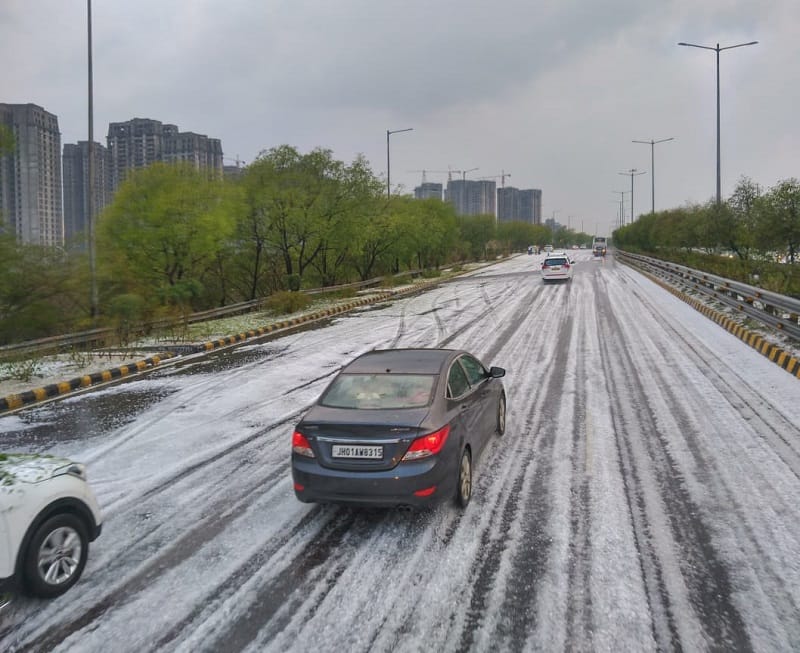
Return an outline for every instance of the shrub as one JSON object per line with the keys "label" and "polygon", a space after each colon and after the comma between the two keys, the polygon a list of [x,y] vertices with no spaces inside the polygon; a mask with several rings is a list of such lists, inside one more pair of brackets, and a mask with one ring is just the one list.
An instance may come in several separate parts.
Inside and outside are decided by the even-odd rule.
{"label": "shrub", "polygon": [[265,302],[266,308],[278,314],[290,314],[304,309],[308,307],[312,301],[310,297],[302,293],[289,291],[280,291],[270,296]]}
{"label": "shrub", "polygon": [[290,274],[285,276],[285,280],[286,288],[290,291],[296,292],[300,290],[302,281],[301,275],[297,274]]}
{"label": "shrub", "polygon": [[146,304],[144,298],[136,294],[122,294],[113,298],[109,306],[109,313],[120,344],[127,346],[135,332],[140,329],[145,319]]}

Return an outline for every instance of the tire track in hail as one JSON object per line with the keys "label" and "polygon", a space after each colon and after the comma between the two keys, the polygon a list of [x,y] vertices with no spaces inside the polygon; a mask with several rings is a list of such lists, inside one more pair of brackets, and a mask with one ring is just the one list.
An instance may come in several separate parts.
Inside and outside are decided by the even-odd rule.
{"label": "tire track in hail", "polygon": [[[576,335],[579,342],[575,359],[576,390],[573,408],[573,422],[576,426],[572,438],[569,524],[570,528],[567,570],[566,631],[571,638],[570,647],[576,650],[591,650],[593,646],[593,627],[591,585],[592,553],[590,475],[587,469],[588,462],[587,403],[586,383],[587,375],[585,357],[580,353],[588,350],[589,333],[585,328]],[[575,318],[578,323],[585,323],[583,314],[579,313]]]}
{"label": "tire track in hail", "polygon": [[[731,471],[704,451],[702,444],[692,435],[702,431],[702,425],[697,424],[694,415],[702,413],[706,406],[699,404],[693,414],[687,403],[687,398],[679,397],[658,366],[653,366],[657,382],[673,411],[673,415],[699,473],[698,482],[703,483],[704,493],[713,497],[715,505],[724,506],[735,514],[731,524],[736,533],[737,546],[746,551],[746,557],[762,585],[766,584],[765,593],[771,597],[770,605],[781,617],[780,622],[797,638],[799,634],[796,617],[800,608],[792,590],[791,580],[786,578],[786,565],[792,565],[790,560],[776,558],[776,550],[771,546],[763,543],[780,537],[780,533],[774,531],[769,519],[754,523],[752,515],[742,504],[743,483],[766,489],[771,495],[765,502],[776,514],[788,514],[795,502],[794,497],[788,497],[774,489],[774,477],[761,473],[761,466],[749,465],[745,476],[731,477]],[[792,445],[796,442],[800,443],[800,429],[781,414],[774,411],[765,414],[752,405],[754,399],[739,389],[739,384],[723,377],[724,364],[716,365],[709,361],[709,353],[690,341],[686,333],[664,324],[673,342],[691,353],[692,357],[705,363],[704,372],[706,377],[741,415],[742,421],[749,423],[753,430],[770,442],[773,451],[794,477],[798,477],[798,456]],[[743,446],[740,458],[747,459],[747,448]],[[735,443],[726,439],[725,445],[732,449]],[[652,307],[647,305],[652,315],[657,316]],[[730,485],[736,482],[738,492]]]}
{"label": "tire track in hail", "polygon": [[[612,312],[602,312],[599,318],[609,338],[601,338],[601,354],[614,408],[612,412],[618,449],[635,531],[635,539],[643,564],[643,572],[653,617],[653,633],[659,647],[672,649],[693,648],[696,642],[682,642],[683,637],[691,636],[688,625],[678,626],[672,590],[686,591],[688,604],[695,611],[703,640],[739,650],[752,648],[743,620],[733,602],[731,582],[725,565],[718,558],[712,544],[710,530],[698,515],[699,509],[690,496],[642,388],[645,384],[628,347],[618,346],[613,355],[608,344],[615,334],[624,334],[625,330]],[[680,579],[667,576],[658,543],[650,535],[659,530],[654,524],[660,520],[657,513],[663,510],[663,518],[672,535],[672,545]],[[618,388],[612,370],[621,367],[620,375],[627,380],[623,392]],[[626,425],[624,417],[627,407],[633,411],[637,424]],[[650,487],[643,478],[650,475],[654,476]],[[657,493],[657,500],[648,493],[648,486]],[[629,405],[623,405],[622,396],[627,396]]]}
{"label": "tire track in hail", "polygon": [[389,350],[397,347],[397,343],[404,337],[406,329],[406,313],[409,303],[410,302],[405,301],[400,303],[400,314],[396,331],[394,336],[388,345]]}
{"label": "tire track in hail", "polygon": [[[507,574],[501,612],[507,618],[496,625],[497,635],[503,639],[499,648],[509,650],[523,650],[528,632],[536,627],[537,580],[545,573],[550,545],[547,526],[551,508],[548,501],[553,451],[555,447],[558,399],[565,381],[563,366],[551,365],[546,368],[547,378],[546,391],[534,396],[524,410],[525,417],[523,437],[533,430],[536,434],[532,443],[519,438],[520,451],[516,457],[518,473],[501,505],[494,506],[500,516],[497,532],[506,533],[514,522],[520,522],[520,537],[509,552],[511,569]],[[470,602],[457,650],[464,651],[472,650],[475,645],[475,632],[482,626],[493,590],[496,585],[504,552],[508,545],[500,538],[492,538],[494,529],[487,529],[481,536],[481,554],[472,566],[471,574],[474,579]],[[572,328],[560,331],[554,351],[561,352],[567,350]]]}
{"label": "tire track in hail", "polygon": [[[498,483],[497,478],[504,475],[512,478],[511,484],[523,485],[526,472],[532,465],[536,452],[532,450],[530,441],[521,436],[515,440],[515,446],[496,446],[484,454],[487,458],[481,461],[481,470],[478,474],[473,504],[478,506],[482,512],[491,516],[479,534],[481,556],[472,563],[469,584],[464,591],[473,596],[473,603],[486,604],[495,585],[498,568],[498,556],[508,545],[499,539],[513,521],[519,498],[515,492],[500,491],[494,499],[484,499],[487,486]],[[492,359],[503,347],[508,347],[515,335],[527,338],[536,337],[531,329],[523,329],[529,311],[524,309],[514,311],[514,317],[507,328],[501,332],[494,331],[492,340],[489,344]],[[442,526],[442,534],[437,540],[439,546],[446,547],[460,531],[464,517],[460,512],[447,513],[448,522]],[[535,429],[536,421],[531,416],[540,412],[534,408],[547,399],[540,395],[525,395],[527,408],[520,409],[525,413],[525,433]],[[466,628],[450,635],[459,641],[485,616],[481,609],[473,607],[472,622],[468,620]],[[398,645],[403,633],[411,631],[415,617],[411,612],[397,629],[396,641]],[[503,289],[510,294],[519,292],[516,285]],[[538,337],[534,343],[540,350],[544,345],[544,341]],[[507,445],[512,436],[509,432],[502,441]],[[539,291],[534,287],[531,291],[534,295]],[[451,623],[456,624],[455,619],[451,616]]]}
{"label": "tire track in hail", "polygon": [[[314,586],[317,592],[326,575],[333,573],[334,579],[346,566],[359,547],[345,545],[350,539],[363,536],[367,529],[356,511],[314,505],[303,521],[294,528],[287,541],[274,544],[252,556],[211,593],[213,598],[201,604],[155,643],[151,649],[156,652],[179,638],[194,622],[204,622],[212,615],[220,611],[222,605],[234,599],[246,582],[268,566],[281,549],[290,549],[295,538],[304,537],[304,532],[314,526],[315,533],[276,575],[267,579],[252,591],[252,607],[224,625],[205,641],[201,650],[232,652],[241,650],[258,637],[266,626],[268,634],[280,632],[306,598],[303,588]],[[313,523],[325,517],[321,528]],[[333,585],[326,582],[326,593]]]}
{"label": "tire track in hail", "polygon": [[[686,332],[681,332],[669,323],[663,323],[663,327],[684,350],[690,352],[691,357],[704,363],[704,374],[728,401],[731,406],[736,406],[745,421],[751,422],[756,421],[763,427],[757,429],[760,433],[769,435],[769,439],[775,453],[793,474],[800,479],[800,430],[795,422],[788,417],[774,411],[766,413],[753,405],[760,398],[754,395],[752,389],[747,393],[741,390],[741,383],[725,378],[722,371],[729,366],[728,362],[712,355],[702,344],[690,340]],[[632,293],[646,306],[654,319],[659,319],[659,315],[654,308],[639,292]],[[676,403],[677,408],[682,408],[682,403]]]}

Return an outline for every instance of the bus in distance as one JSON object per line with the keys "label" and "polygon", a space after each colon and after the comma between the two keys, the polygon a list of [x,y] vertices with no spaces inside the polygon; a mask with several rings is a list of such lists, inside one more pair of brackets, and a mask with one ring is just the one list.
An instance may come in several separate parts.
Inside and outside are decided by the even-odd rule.
{"label": "bus in distance", "polygon": [[605,256],[607,249],[607,238],[603,236],[594,236],[592,244],[592,248],[593,252],[596,256]]}

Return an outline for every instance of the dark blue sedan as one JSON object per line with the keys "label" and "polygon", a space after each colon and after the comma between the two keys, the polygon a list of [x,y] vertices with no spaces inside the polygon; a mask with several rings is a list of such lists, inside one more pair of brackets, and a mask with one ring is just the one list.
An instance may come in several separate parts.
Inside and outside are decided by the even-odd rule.
{"label": "dark blue sedan", "polygon": [[300,501],[382,507],[399,506],[422,507],[453,498],[459,506],[466,507],[472,495],[473,466],[493,434],[503,434],[505,430],[506,398],[502,381],[505,370],[498,367],[487,368],[474,356],[464,351],[436,349],[395,349],[372,351],[357,358],[343,368],[297,426],[292,436],[292,471],[295,493]]}

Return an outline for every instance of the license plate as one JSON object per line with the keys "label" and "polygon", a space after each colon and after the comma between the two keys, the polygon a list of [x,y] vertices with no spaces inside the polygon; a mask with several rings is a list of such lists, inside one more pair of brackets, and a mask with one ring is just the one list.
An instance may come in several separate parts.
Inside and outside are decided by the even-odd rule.
{"label": "license plate", "polygon": [[383,455],[383,446],[353,445],[333,445],[332,450],[332,456],[336,458],[371,459],[382,459]]}

